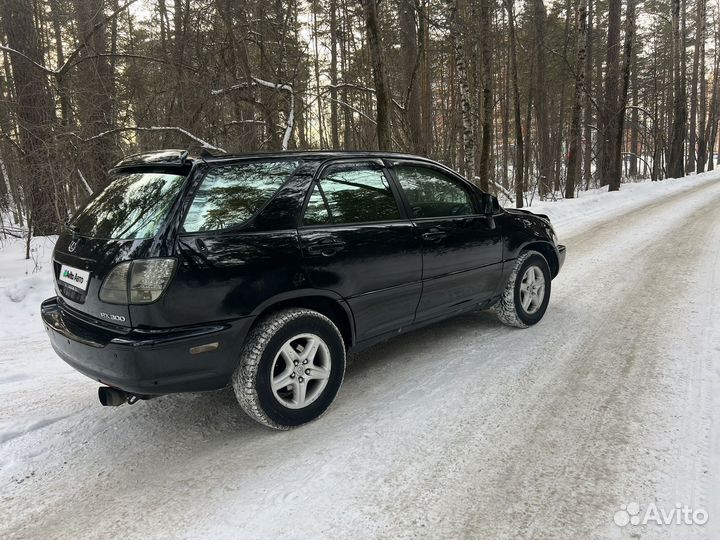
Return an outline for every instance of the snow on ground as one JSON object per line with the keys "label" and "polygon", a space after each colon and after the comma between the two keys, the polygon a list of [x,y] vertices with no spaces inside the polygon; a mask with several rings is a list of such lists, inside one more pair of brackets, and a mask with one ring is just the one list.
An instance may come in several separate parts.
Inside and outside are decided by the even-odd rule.
{"label": "snow on ground", "polygon": [[717,180],[720,175],[717,170],[679,179],[668,179],[658,182],[645,181],[623,184],[620,191],[608,192],[606,187],[581,191],[576,199],[563,199],[556,201],[543,201],[535,200],[529,209],[537,213],[543,213],[549,216],[558,234],[565,236],[590,228],[596,223],[622,215],[653,202],[671,198],[683,192],[693,189],[699,185]]}
{"label": "snow on ground", "polygon": [[[720,381],[720,172],[681,179],[623,185],[621,192],[591,191],[574,200],[533,204],[532,210],[549,214],[560,237],[568,246],[568,261],[553,285],[551,304],[543,322],[525,331],[503,327],[488,313],[471,314],[392,340],[353,358],[336,402],[321,420],[284,434],[267,430],[243,416],[230,391],[164,397],[129,407],[101,408],[96,399],[97,384],[71,370],[52,352],[39,319],[39,302],[53,294],[49,259],[54,239],[33,239],[38,263],[23,261],[24,243],[5,239],[0,250],[0,503],[0,538],[275,538],[402,538],[471,537],[718,538],[720,534]],[[711,520],[704,526],[614,525],[613,515],[630,502],[671,510],[677,502],[708,511]]]}
{"label": "snow on ground", "polygon": [[0,240],[0,339],[10,339],[33,332],[43,332],[39,316],[39,303],[53,294],[51,259],[56,237],[37,237],[32,239],[30,249],[31,259],[25,259],[26,241],[23,239],[9,238]]}

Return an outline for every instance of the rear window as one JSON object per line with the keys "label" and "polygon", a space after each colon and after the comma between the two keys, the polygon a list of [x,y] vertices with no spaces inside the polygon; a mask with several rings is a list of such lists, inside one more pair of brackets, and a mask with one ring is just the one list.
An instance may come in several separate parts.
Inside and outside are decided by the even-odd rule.
{"label": "rear window", "polygon": [[76,215],[70,224],[83,236],[112,239],[141,239],[154,237],[183,186],[185,176],[181,175],[155,172],[118,172],[111,174],[109,185],[92,200]]}
{"label": "rear window", "polygon": [[299,165],[299,161],[279,160],[237,164],[215,167],[207,173],[196,193],[184,223],[184,231],[189,233],[221,230],[242,225],[261,209],[286,181]]}

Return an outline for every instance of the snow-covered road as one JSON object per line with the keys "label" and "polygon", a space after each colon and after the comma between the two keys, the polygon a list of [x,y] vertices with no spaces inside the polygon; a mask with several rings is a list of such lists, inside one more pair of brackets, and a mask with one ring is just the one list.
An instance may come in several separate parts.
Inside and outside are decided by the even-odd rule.
{"label": "snow-covered road", "polygon": [[[627,194],[600,194],[576,201],[543,204],[539,209],[551,215],[568,250],[567,263],[553,285],[551,304],[542,323],[525,331],[504,327],[486,312],[467,315],[382,344],[353,359],[336,402],[321,420],[289,432],[273,432],[244,417],[229,390],[206,394],[168,396],[129,407],[103,408],[97,403],[95,383],[73,372],[53,354],[36,318],[23,315],[42,295],[46,280],[20,302],[11,286],[0,290],[0,466],[0,538],[473,538],[720,538],[720,174],[706,174],[688,179],[623,187]],[[613,515],[630,501],[670,510],[678,503],[707,511],[711,519],[705,525],[615,525]]]}

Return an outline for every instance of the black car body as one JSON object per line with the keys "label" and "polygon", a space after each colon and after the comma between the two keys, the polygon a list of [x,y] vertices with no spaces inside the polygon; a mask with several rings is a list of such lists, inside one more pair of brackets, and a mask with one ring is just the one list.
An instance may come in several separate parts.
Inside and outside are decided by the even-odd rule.
{"label": "black car body", "polygon": [[[337,326],[347,350],[357,350],[403,332],[470,310],[492,306],[500,299],[520,252],[532,250],[543,255],[553,279],[563,264],[566,248],[558,244],[548,218],[525,211],[501,209],[496,200],[445,166],[418,156],[380,153],[312,152],[231,156],[188,156],[186,151],[162,151],[128,157],[111,170],[117,181],[128,185],[82,211],[59,238],[52,258],[57,296],[42,303],[42,316],[55,351],[71,366],[97,381],[142,398],[167,393],[218,389],[227,385],[238,365],[240,352],[255,321],[280,308],[304,307],[325,315]],[[112,270],[124,262],[118,283],[134,272],[143,272],[154,259],[166,265],[138,278],[151,284],[144,289],[139,285],[138,302],[131,301],[135,285],[100,291]],[[441,193],[430,203],[409,200],[408,193],[418,194],[419,184],[423,194]],[[131,202],[142,209],[123,208],[128,189],[139,192]],[[115,222],[129,221],[142,232],[119,230]],[[245,171],[241,188],[231,182],[236,171]],[[274,181],[256,180],[265,172],[276,175]],[[139,186],[127,178],[152,178]],[[224,212],[222,201],[232,201],[232,211]],[[162,289],[151,289],[159,278]],[[258,186],[247,184],[250,176]]]}

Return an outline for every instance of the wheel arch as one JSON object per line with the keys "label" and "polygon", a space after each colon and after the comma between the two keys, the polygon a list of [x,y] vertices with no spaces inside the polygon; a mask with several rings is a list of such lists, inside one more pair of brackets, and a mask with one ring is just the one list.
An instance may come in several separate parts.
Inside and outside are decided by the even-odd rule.
{"label": "wheel arch", "polygon": [[306,290],[299,290],[273,297],[259,306],[252,314],[257,322],[266,315],[277,310],[295,307],[311,309],[325,315],[338,327],[347,351],[355,342],[355,330],[354,317],[350,308],[341,297],[328,291]]}
{"label": "wheel arch", "polygon": [[547,261],[550,268],[551,278],[553,279],[559,274],[559,258],[555,248],[551,243],[543,241],[532,241],[522,246],[520,251],[534,250],[542,254]]}

